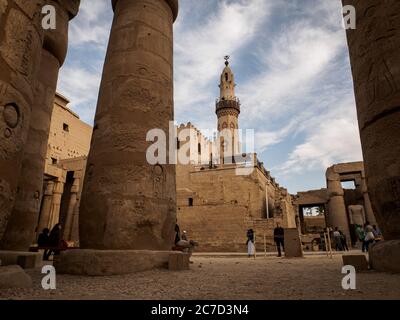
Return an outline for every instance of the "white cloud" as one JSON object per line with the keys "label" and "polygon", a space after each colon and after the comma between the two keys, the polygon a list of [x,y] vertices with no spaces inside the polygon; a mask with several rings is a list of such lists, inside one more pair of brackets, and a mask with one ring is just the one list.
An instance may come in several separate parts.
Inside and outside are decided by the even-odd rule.
{"label": "white cloud", "polygon": [[217,2],[217,8],[204,16],[196,25],[191,24],[191,12],[183,10],[175,28],[175,105],[178,113],[190,109],[199,104],[211,106],[214,100],[213,91],[209,88],[218,84],[215,80],[223,66],[223,57],[227,54],[234,55],[256,37],[259,32],[258,28],[270,12],[271,3],[264,0],[244,0],[235,2],[223,0]]}
{"label": "white cloud", "polygon": [[83,45],[89,43],[96,44],[104,48],[107,44],[110,30],[111,22],[109,19],[105,19],[107,12],[111,10],[110,0],[81,0],[80,10],[75,22],[70,24],[70,45]]}
{"label": "white cloud", "polygon": [[320,169],[322,171],[336,163],[355,161],[362,161],[362,153],[357,122],[356,112],[352,95],[344,98],[341,105],[331,105],[326,114],[320,115],[315,115],[306,122],[301,124],[302,128],[300,129],[306,133],[306,138],[301,144],[297,145],[289,155],[288,160],[281,165],[275,168],[281,175],[288,175]]}
{"label": "white cloud", "polygon": [[95,104],[98,94],[98,89],[101,78],[101,74],[97,72],[90,72],[82,68],[76,67],[68,67],[62,69],[58,87],[58,91],[69,98],[71,100],[72,108],[77,111],[81,118],[90,123],[94,116]]}

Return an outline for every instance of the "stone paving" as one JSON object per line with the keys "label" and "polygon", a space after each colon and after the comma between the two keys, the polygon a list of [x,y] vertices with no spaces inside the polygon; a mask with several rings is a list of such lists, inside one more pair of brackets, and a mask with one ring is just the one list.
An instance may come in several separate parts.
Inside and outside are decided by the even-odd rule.
{"label": "stone paving", "polygon": [[357,290],[344,290],[341,286],[341,281],[344,275],[341,274],[342,261],[340,255],[335,255],[331,260],[325,256],[308,256],[304,258],[289,259],[273,257],[244,258],[240,257],[221,258],[217,257],[192,257],[193,263],[189,271],[172,272],[167,270],[155,270],[128,275],[107,277],[92,277],[61,275],[57,275],[57,290],[46,291],[41,288],[41,277],[40,270],[29,270],[28,273],[33,277],[34,289],[0,290],[0,299],[154,299],[193,299],[197,300],[208,299],[256,299],[260,300],[269,299],[400,299],[400,274],[383,273],[370,271],[357,274]]}

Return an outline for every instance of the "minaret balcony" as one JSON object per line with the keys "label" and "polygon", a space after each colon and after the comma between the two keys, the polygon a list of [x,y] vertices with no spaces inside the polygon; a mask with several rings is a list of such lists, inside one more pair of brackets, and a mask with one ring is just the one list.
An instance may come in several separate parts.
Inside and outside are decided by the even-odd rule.
{"label": "minaret balcony", "polygon": [[240,112],[240,108],[241,104],[239,99],[235,97],[233,98],[226,99],[224,98],[220,98],[216,100],[216,113],[224,109],[235,109],[239,114]]}

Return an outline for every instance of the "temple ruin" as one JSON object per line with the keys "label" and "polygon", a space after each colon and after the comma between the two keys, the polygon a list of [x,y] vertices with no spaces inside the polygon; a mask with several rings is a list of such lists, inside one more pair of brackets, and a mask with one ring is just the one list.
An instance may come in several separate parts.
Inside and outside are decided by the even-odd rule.
{"label": "temple ruin", "polygon": [[[16,264],[22,257],[25,262],[39,255],[28,252],[38,230],[62,222],[64,238],[80,249],[63,252],[55,262],[58,272],[89,275],[110,275],[127,273],[165,266],[171,254],[176,217],[184,229],[200,242],[200,249],[204,251],[243,251],[245,232],[249,227],[255,230],[257,244],[272,245],[272,229],[278,221],[291,232],[311,237],[325,227],[339,227],[349,239],[354,240],[353,225],[367,221],[380,226],[385,240],[371,246],[370,263],[375,270],[400,272],[400,106],[400,58],[398,51],[400,44],[400,3],[396,0],[388,0],[377,4],[371,0],[341,0],[356,7],[358,28],[347,30],[347,34],[364,162],[336,164],[326,170],[327,189],[291,194],[277,183],[254,153],[242,153],[240,140],[236,133],[239,126],[239,114],[244,111],[236,95],[234,75],[227,61],[221,75],[220,96],[216,103],[217,129],[220,135],[224,129],[232,133],[231,143],[218,136],[221,154],[207,153],[203,146],[212,142],[189,123],[178,127],[177,132],[192,128],[201,143],[189,151],[198,156],[188,164],[148,164],[145,153],[152,141],[146,141],[146,133],[155,127],[169,132],[170,121],[174,119],[173,86],[173,24],[178,15],[178,0],[112,0],[114,18],[103,73],[93,129],[80,121],[77,115],[67,108],[68,100],[55,92],[60,68],[64,62],[67,50],[69,21],[78,15],[80,0],[0,0],[0,186],[0,259]],[[44,30],[41,25],[41,9],[46,3],[56,7],[58,26],[55,30]],[[304,216],[304,209],[316,207],[324,214],[315,219]],[[354,190],[343,189],[342,182],[354,181]],[[248,175],[237,175],[237,169],[252,168]],[[185,147],[185,141],[167,139],[170,143]],[[59,140],[63,141],[63,150],[59,149]]]}

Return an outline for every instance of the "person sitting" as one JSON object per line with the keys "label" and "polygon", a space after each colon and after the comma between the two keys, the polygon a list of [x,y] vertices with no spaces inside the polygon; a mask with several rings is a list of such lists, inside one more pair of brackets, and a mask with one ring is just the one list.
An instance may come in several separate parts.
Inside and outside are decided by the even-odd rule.
{"label": "person sitting", "polygon": [[44,228],[38,237],[38,247],[40,248],[44,248],[43,259],[44,261],[48,260],[49,253],[49,249],[46,247],[49,247],[49,235],[50,231],[48,228]]}
{"label": "person sitting", "polygon": [[375,242],[378,242],[383,239],[382,234],[379,228],[375,225],[373,225],[373,230],[374,238]]}
{"label": "person sitting", "polygon": [[51,249],[50,249],[47,256],[47,261],[52,253],[54,256],[59,255],[60,251],[58,248],[60,247],[61,239],[61,224],[59,223],[57,223],[53,228],[50,233],[49,238],[49,246],[53,248]]}
{"label": "person sitting", "polygon": [[175,247],[179,249],[181,249],[182,252],[186,253],[190,256],[191,256],[195,246],[197,246],[197,242],[196,242],[192,240],[189,241],[187,237],[187,233],[185,230],[181,235],[180,230],[178,223],[177,225],[176,223],[175,230],[176,233],[175,238]]}

